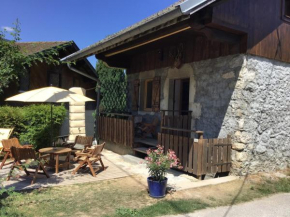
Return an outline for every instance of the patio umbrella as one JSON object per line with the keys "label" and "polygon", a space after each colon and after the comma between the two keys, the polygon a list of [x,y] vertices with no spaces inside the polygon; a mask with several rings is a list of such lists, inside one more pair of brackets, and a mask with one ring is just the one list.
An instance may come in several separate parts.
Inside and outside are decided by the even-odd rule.
{"label": "patio umbrella", "polygon": [[34,102],[51,103],[51,143],[52,141],[52,114],[53,112],[52,103],[76,102],[79,102],[96,101],[94,100],[79,94],[77,94],[71,91],[55,87],[50,86],[29,91],[16,95],[6,99],[5,101],[9,101],[28,102]]}

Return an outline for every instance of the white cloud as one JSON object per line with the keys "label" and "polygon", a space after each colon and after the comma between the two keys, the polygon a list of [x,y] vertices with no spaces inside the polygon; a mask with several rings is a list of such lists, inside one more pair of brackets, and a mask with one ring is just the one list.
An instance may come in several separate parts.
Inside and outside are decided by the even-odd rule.
{"label": "white cloud", "polygon": [[0,27],[3,29],[4,29],[9,32],[13,32],[15,30],[11,27],[5,26]]}

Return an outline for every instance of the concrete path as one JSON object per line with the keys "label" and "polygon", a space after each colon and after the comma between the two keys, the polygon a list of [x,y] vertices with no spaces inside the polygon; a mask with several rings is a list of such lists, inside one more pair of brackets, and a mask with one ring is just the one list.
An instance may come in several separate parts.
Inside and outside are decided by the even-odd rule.
{"label": "concrete path", "polygon": [[[173,215],[176,217],[234,217],[290,217],[290,193],[284,194],[279,194],[268,197],[250,202],[245,203],[232,206],[229,206],[214,208],[207,209],[188,214],[182,215]],[[173,217],[173,216],[166,216],[169,217]]]}
{"label": "concrete path", "polygon": [[[106,169],[105,171],[99,170],[97,176],[93,177],[90,173],[88,168],[84,171],[80,170],[75,176],[71,173],[78,164],[73,162],[69,170],[62,170],[57,174],[54,173],[55,169],[49,169],[50,178],[48,179],[43,175],[38,175],[35,185],[30,185],[32,178],[32,176],[27,177],[24,172],[20,172],[21,178],[13,178],[9,181],[4,181],[4,187],[15,187],[16,190],[21,190],[34,189],[44,187],[51,187],[63,185],[79,184],[89,182],[97,182],[97,181],[114,179],[131,176],[138,176],[138,181],[145,186],[147,186],[148,169],[146,167],[144,160],[130,155],[120,155],[108,150],[103,150],[103,159]],[[219,184],[231,181],[239,178],[232,176],[202,181],[198,180],[192,176],[183,173],[175,170],[169,170],[167,175],[168,179],[168,189],[178,191],[187,189]],[[11,167],[11,164],[4,167],[0,172],[0,179],[5,179]],[[100,168],[100,164],[94,164],[95,169]]]}

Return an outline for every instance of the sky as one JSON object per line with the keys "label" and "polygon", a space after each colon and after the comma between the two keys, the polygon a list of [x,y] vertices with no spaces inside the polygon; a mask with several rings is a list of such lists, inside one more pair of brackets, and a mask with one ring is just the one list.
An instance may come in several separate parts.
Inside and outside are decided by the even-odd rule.
{"label": "sky", "polygon": [[[6,27],[7,31],[12,25],[18,17],[21,24],[21,41],[65,41],[74,40],[80,49],[84,48],[106,37],[107,36],[127,27],[167,7],[178,0],[89,0],[0,0],[0,28],[2,29]],[[89,59],[95,68],[96,61],[95,57],[90,57]]]}

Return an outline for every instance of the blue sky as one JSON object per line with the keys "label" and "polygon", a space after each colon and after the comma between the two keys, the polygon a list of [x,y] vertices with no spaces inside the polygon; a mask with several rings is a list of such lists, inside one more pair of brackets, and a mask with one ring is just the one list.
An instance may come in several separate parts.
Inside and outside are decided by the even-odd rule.
{"label": "blue sky", "polygon": [[[22,41],[63,41],[74,40],[80,49],[90,45],[102,39],[107,36],[135,23],[163,9],[178,0],[88,0],[6,0],[1,2],[0,27],[11,27],[13,22],[18,18],[21,24],[21,37]],[[94,57],[89,58],[94,67],[96,61]]]}

